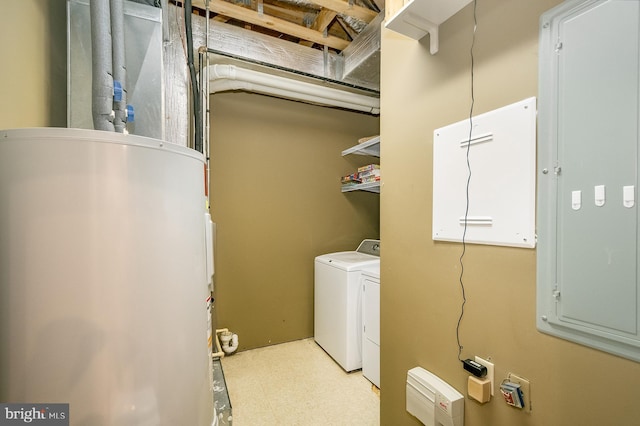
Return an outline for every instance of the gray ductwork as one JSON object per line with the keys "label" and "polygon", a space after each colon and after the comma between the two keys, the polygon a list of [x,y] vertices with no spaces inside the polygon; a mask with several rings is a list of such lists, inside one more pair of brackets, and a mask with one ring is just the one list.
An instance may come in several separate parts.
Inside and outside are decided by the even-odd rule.
{"label": "gray ductwork", "polygon": [[[113,72],[114,88],[118,88],[114,92],[113,108],[115,115],[113,124],[116,132],[123,133],[126,129],[127,116],[126,105],[127,100],[125,54],[124,27],[124,0],[110,0],[111,20],[111,36],[112,44]],[[119,84],[119,88],[115,87]]]}
{"label": "gray ductwork", "polygon": [[111,29],[109,0],[91,0],[90,5],[92,49],[92,108],[94,128],[97,130],[114,131],[113,118],[113,93]]}

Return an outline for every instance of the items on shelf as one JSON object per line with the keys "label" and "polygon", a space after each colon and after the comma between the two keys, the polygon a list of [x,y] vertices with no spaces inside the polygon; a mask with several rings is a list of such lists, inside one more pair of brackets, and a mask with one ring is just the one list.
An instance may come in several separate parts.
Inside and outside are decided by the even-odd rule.
{"label": "items on shelf", "polygon": [[[372,141],[372,143],[379,142],[380,138],[380,135],[376,135],[372,136],[365,137],[358,139],[358,143],[361,144],[367,142]],[[375,142],[374,140],[375,138]]]}
{"label": "items on shelf", "polygon": [[380,165],[376,164],[370,164],[358,168],[357,172],[342,177],[341,181],[344,188],[351,187],[361,184],[375,182],[380,182]]}
{"label": "items on shelf", "polygon": [[[361,190],[369,192],[380,193],[381,182],[380,179],[380,166],[377,164],[371,164],[360,168],[355,173],[342,177],[342,192],[359,191]],[[353,154],[377,157],[380,158],[380,136],[376,135],[362,138],[358,140],[358,144],[342,151],[342,156]]]}
{"label": "items on shelf", "polygon": [[380,135],[371,136],[359,139],[358,144],[342,151],[343,156],[352,154],[372,156],[375,157],[380,157]]}

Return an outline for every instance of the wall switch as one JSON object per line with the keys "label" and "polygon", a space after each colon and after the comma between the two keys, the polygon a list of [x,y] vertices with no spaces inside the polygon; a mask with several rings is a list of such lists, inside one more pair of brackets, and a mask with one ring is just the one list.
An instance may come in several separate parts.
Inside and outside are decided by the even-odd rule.
{"label": "wall switch", "polygon": [[475,361],[480,364],[486,367],[487,369],[487,375],[486,373],[485,379],[486,379],[490,380],[491,386],[491,396],[495,395],[494,394],[494,364],[484,359],[477,356],[475,356]]}
{"label": "wall switch", "polygon": [[512,373],[509,373],[508,378],[509,381],[520,385],[520,388],[523,394],[523,398],[525,403],[523,409],[524,411],[531,412],[532,408],[531,403],[530,382],[528,380],[516,375]]}

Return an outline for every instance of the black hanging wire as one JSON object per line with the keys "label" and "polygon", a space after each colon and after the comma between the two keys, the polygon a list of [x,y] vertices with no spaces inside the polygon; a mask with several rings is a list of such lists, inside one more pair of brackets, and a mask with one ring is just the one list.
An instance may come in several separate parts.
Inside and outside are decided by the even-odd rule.
{"label": "black hanging wire", "polygon": [[456,337],[458,348],[458,359],[462,361],[461,355],[463,347],[460,341],[460,327],[464,314],[465,305],[467,301],[463,277],[464,277],[464,264],[463,260],[466,252],[466,244],[467,222],[469,210],[469,191],[472,173],[470,162],[470,149],[472,137],[473,123],[473,113],[475,100],[474,93],[474,56],[473,51],[475,43],[477,26],[477,17],[476,12],[477,0],[473,0],[473,18],[474,22],[472,42],[470,50],[471,68],[471,102],[469,114],[469,133],[466,150],[466,160],[468,175],[466,185],[466,202],[463,227],[462,246],[462,252],[459,259],[460,269],[459,281],[462,292],[462,300],[461,309],[456,328]]}
{"label": "black hanging wire", "polygon": [[194,149],[200,152],[203,152],[202,133],[202,120],[200,94],[194,63],[193,53],[192,16],[192,0],[186,0],[184,4],[185,8],[184,9],[185,27],[187,47],[187,60],[190,73],[191,85],[193,101],[194,129]]}

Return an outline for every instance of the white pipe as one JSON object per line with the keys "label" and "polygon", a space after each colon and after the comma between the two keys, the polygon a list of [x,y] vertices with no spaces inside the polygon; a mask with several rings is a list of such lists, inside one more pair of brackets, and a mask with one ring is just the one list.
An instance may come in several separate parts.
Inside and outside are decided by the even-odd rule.
{"label": "white pipe", "polygon": [[[218,331],[222,331],[220,330],[216,330],[216,336],[215,340],[216,348],[216,352],[212,353],[211,356],[213,358],[224,358],[224,352],[220,346],[220,340],[218,337]],[[226,330],[226,327],[225,329],[222,330]]]}
{"label": "white pipe", "polygon": [[212,357],[216,357],[223,358],[225,354],[221,347],[219,338],[218,333],[225,332],[229,330],[225,328],[223,329],[216,329],[215,336],[215,342],[216,352],[212,353]]}
{"label": "white pipe", "polygon": [[237,350],[238,346],[238,338],[237,334],[232,333],[228,330],[222,332],[220,336],[220,340],[222,344],[222,349],[225,353],[225,354],[229,355],[233,353]]}
{"label": "white pipe", "polygon": [[125,53],[124,24],[124,0],[110,0],[111,27],[112,47],[112,68],[114,81],[118,81],[121,86],[120,100],[113,99],[113,103],[115,116],[113,122],[115,131],[121,133],[125,133],[127,120],[127,96]]}
{"label": "white pipe", "polygon": [[376,114],[380,114],[380,98],[345,91],[306,82],[246,69],[231,65],[214,64],[208,67],[210,85],[209,94],[231,90],[241,90],[275,96],[288,99],[326,106],[333,106]]}
{"label": "white pipe", "polygon": [[239,341],[238,343],[238,338],[237,334],[233,334],[232,337],[232,341],[230,345],[229,346],[229,353],[232,353],[236,351],[238,347]]}

